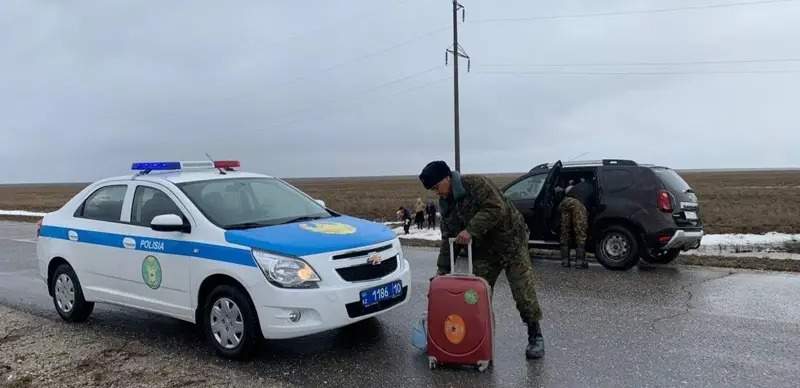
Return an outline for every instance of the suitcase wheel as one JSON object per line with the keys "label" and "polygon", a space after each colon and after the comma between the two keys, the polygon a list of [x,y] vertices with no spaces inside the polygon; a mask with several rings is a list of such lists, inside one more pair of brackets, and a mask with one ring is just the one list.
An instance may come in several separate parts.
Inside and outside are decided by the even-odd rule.
{"label": "suitcase wheel", "polygon": [[437,365],[437,361],[436,358],[431,356],[431,357],[428,358],[429,364],[429,369],[433,370],[434,369],[435,369]]}
{"label": "suitcase wheel", "polygon": [[477,364],[478,370],[479,372],[483,372],[487,370],[490,364],[490,361],[479,361]]}

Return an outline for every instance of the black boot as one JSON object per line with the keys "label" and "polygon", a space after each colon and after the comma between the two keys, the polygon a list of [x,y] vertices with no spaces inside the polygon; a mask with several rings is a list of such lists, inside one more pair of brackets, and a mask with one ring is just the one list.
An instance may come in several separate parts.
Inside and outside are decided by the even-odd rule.
{"label": "black boot", "polygon": [[561,263],[562,267],[570,267],[570,249],[568,245],[562,245],[561,248]]}
{"label": "black boot", "polygon": [[581,246],[576,248],[576,256],[575,267],[578,269],[588,269],[588,264],[586,261],[586,255],[585,248]]}
{"label": "black boot", "polygon": [[526,359],[539,359],[543,357],[545,353],[544,340],[541,332],[541,328],[539,322],[534,322],[528,325],[528,345],[526,349]]}

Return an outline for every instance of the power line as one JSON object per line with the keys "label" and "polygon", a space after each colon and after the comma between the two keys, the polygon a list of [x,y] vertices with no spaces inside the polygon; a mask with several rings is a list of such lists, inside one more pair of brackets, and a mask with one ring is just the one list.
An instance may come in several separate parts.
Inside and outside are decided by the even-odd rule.
{"label": "power line", "polygon": [[762,63],[789,63],[800,62],[800,58],[781,58],[777,59],[747,59],[725,60],[705,60],[683,61],[649,62],[608,62],[586,63],[551,63],[529,64],[512,64],[508,63],[500,64],[476,64],[475,67],[593,67],[616,66],[672,66],[695,65],[739,64]]}
{"label": "power line", "polygon": [[[453,78],[453,75],[433,80],[420,85],[405,89],[399,91],[379,98],[378,99],[372,98],[369,99],[370,103],[363,104],[364,98],[355,99],[350,101],[344,105],[312,117],[305,117],[294,120],[284,124],[283,126],[287,127],[306,121],[319,119],[347,111],[348,106],[351,109],[355,107],[372,105],[377,102],[382,98],[388,98],[420,90],[425,89]],[[263,129],[267,130],[275,127],[275,125]],[[333,108],[333,105],[328,106]]]}
{"label": "power line", "polygon": [[[409,80],[442,68],[439,66],[434,66],[427,69],[423,70],[394,79],[390,80],[368,88],[352,94],[362,95],[371,93],[389,86]],[[277,125],[277,122],[285,119],[290,118],[299,113],[315,111],[320,103],[317,103],[312,106],[290,112],[276,119],[273,125]],[[321,102],[322,104],[332,102],[340,101],[342,98],[330,98],[332,99],[325,100]]]}
{"label": "power line", "polygon": [[562,75],[571,76],[650,76],[677,75],[719,75],[750,74],[789,74],[800,73],[800,69],[794,70],[790,69],[788,70],[763,70],[741,71],[663,71],[641,72],[625,71],[627,72],[587,72],[565,71],[522,71],[518,72],[510,71],[476,71],[472,74],[505,75],[553,75],[558,76]]}
{"label": "power line", "polygon": [[547,20],[589,18],[594,17],[619,16],[649,14],[666,13],[724,8],[749,6],[775,4],[792,2],[797,0],[757,0],[755,1],[747,1],[690,6],[639,10],[598,12],[558,15],[548,15],[527,17],[511,18],[503,18],[481,19],[470,22],[472,23],[517,22]]}
{"label": "power line", "polygon": [[[369,16],[380,13],[385,12],[385,7],[381,7],[381,8],[374,10],[362,12],[334,22],[326,23],[326,24],[315,28],[291,35],[285,38],[265,43],[268,45],[281,45],[287,42],[299,39],[306,36],[314,34],[318,32],[323,31],[342,24],[356,20],[363,19]],[[402,0],[393,5],[398,7],[406,4],[411,0]]]}
{"label": "power line", "polygon": [[[412,38],[375,51],[370,52],[324,68],[318,70],[313,73],[316,75],[327,72],[348,64],[359,62],[370,58],[378,56],[396,49],[410,44],[435,34],[449,29],[451,27],[447,26],[426,32],[418,35]],[[277,87],[290,85],[314,77],[306,76],[299,76],[285,82],[269,85],[267,87]]]}

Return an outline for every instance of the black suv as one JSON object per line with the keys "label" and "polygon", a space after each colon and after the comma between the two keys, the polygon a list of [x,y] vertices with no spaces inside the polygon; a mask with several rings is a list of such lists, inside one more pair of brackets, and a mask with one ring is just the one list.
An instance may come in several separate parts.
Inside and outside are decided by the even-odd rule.
{"label": "black suv", "polygon": [[604,267],[614,270],[626,270],[636,265],[640,258],[651,263],[667,263],[675,259],[681,251],[697,248],[703,235],[703,225],[700,218],[697,198],[693,190],[674,170],[664,167],[649,165],[640,165],[632,160],[608,160],[544,164],[538,165],[528,173],[512,182],[503,189],[504,195],[511,200],[524,216],[531,232],[531,244],[536,247],[559,249],[560,214],[557,206],[563,198],[563,191],[555,188],[566,188],[570,182],[586,181],[594,186],[593,195],[587,206],[589,221],[587,251],[594,253],[597,259]]}

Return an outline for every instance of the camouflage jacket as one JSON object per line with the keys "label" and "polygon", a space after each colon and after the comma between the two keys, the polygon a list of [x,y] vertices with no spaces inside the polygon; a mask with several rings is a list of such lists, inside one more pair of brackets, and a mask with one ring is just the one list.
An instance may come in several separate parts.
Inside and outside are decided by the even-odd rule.
{"label": "camouflage jacket", "polygon": [[[472,235],[474,260],[489,260],[498,259],[507,252],[512,251],[523,239],[527,245],[528,230],[522,215],[488,178],[481,176],[461,176],[455,171],[451,174],[452,195],[446,199],[440,200],[442,241],[437,266],[445,272],[449,272],[450,256],[448,238],[454,238],[465,229]],[[526,237],[520,237],[522,233]]]}

